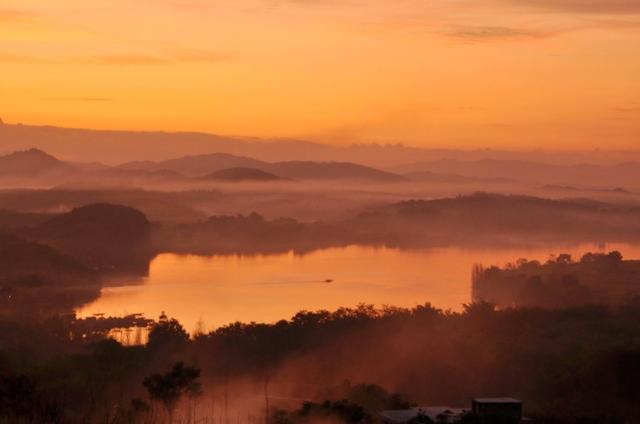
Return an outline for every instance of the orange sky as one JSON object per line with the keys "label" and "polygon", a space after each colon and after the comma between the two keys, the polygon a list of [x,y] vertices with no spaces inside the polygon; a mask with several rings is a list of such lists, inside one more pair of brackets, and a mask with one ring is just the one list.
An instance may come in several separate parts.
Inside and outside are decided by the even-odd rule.
{"label": "orange sky", "polygon": [[640,146],[640,0],[135,0],[0,0],[0,116],[6,121],[92,128],[190,130],[239,135],[299,137],[334,143],[369,142],[402,142],[419,146],[531,148],[636,148]]}

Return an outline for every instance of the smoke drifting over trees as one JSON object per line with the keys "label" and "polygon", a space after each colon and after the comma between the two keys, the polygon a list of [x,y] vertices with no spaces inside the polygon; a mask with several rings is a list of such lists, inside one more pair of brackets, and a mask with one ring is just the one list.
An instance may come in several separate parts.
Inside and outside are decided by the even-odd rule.
{"label": "smoke drifting over trees", "polygon": [[[573,423],[580,417],[611,423],[638,419],[637,321],[640,317],[637,261],[623,259],[624,252],[605,255],[595,252],[578,259],[562,254],[545,263],[522,260],[503,268],[490,266],[474,270],[473,302],[457,313],[425,304],[415,307],[361,305],[329,311],[304,311],[276,322],[236,322],[206,331],[203,326],[191,337],[180,322],[164,314],[155,322],[141,310],[121,316],[77,318],[73,312],[124,278],[143,281],[155,256],[164,253],[199,255],[306,253],[335,246],[383,246],[400,249],[522,247],[548,248],[585,243],[625,242],[634,245],[640,237],[640,199],[632,182],[621,188],[586,180],[574,186],[565,185],[582,169],[556,163],[543,168],[523,165],[519,176],[479,172],[476,166],[443,169],[398,163],[386,168],[323,157],[286,158],[264,155],[258,159],[240,155],[240,151],[112,164],[64,161],[36,149],[0,157],[0,231],[0,420],[31,422],[154,422],[202,419],[277,424],[309,424],[319,422],[358,424],[378,422],[380,409],[439,404],[465,407],[473,396],[509,396],[525,399],[526,413],[551,422]],[[555,172],[535,181],[525,181],[525,173],[539,168]],[[323,285],[337,284],[328,270]],[[513,164],[497,163],[498,168],[508,173]]]}

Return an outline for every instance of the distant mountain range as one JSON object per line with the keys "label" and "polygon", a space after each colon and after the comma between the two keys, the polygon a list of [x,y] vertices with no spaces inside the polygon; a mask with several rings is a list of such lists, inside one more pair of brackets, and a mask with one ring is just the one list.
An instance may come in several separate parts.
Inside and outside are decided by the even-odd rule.
{"label": "distant mountain range", "polygon": [[190,177],[201,177],[211,173],[231,168],[252,168],[259,169],[270,165],[266,162],[250,158],[223,153],[211,153],[213,154],[190,155],[158,162],[148,161],[129,162],[116,167],[122,169],[152,171],[170,170]]}
{"label": "distant mountain range", "polygon": [[203,177],[202,180],[236,182],[246,182],[253,181],[257,182],[278,181],[287,180],[274,174],[253,168],[239,167],[235,167],[233,168],[229,168],[214,172]]}
{"label": "distant mountain range", "polygon": [[0,177],[42,179],[54,181],[58,178],[64,181],[76,180],[83,183],[104,183],[110,181],[114,183],[139,180],[160,183],[194,183],[206,181],[248,181],[319,180],[347,180],[391,183],[405,181],[404,177],[388,172],[365,166],[351,163],[298,161],[271,163],[249,158],[220,153],[187,156],[159,162],[145,161],[127,163],[113,167],[102,165],[64,162],[39,149],[30,149],[0,157]]}
{"label": "distant mountain range", "polygon": [[418,178],[422,175],[431,177],[435,174],[450,174],[458,177],[489,181],[512,180],[556,185],[560,184],[580,186],[611,187],[640,187],[640,162],[626,162],[609,165],[588,164],[560,165],[539,162],[518,160],[504,160],[486,159],[474,161],[444,159],[435,161],[415,163],[393,167],[392,171],[414,178]]}
{"label": "distant mountain range", "polygon": [[[150,171],[165,170],[175,171],[190,177],[199,177],[231,169],[235,169],[235,172],[227,172],[219,175],[226,179],[250,179],[248,174],[252,173],[259,180],[291,179],[304,180],[358,179],[385,182],[402,181],[406,179],[392,173],[361,165],[345,162],[328,162],[294,161],[271,163],[250,158],[221,153],[201,155],[194,155],[158,162],[131,162],[122,165],[118,168]],[[266,174],[271,174],[274,178],[265,178]],[[263,171],[259,177],[257,171]]]}
{"label": "distant mountain range", "polygon": [[26,151],[18,151],[5,156],[0,156],[0,176],[9,176],[28,177],[36,175],[51,174],[61,174],[73,171],[75,167],[69,163],[63,162],[52,156],[44,152],[37,149],[31,149]]}
{"label": "distant mountain range", "polygon": [[393,167],[390,171],[350,162],[320,161],[294,161],[268,162],[249,157],[222,153],[185,156],[162,161],[138,161],[112,166],[95,163],[65,162],[39,149],[33,148],[0,156],[0,181],[36,181],[42,184],[57,185],[68,187],[96,187],[108,185],[127,187],[139,185],[194,184],[209,182],[274,182],[291,180],[296,181],[343,181],[385,183],[416,182],[438,184],[479,184],[514,183],[539,184],[543,189],[570,187],[575,190],[586,188],[617,190],[621,194],[640,189],[640,162],[627,162],[610,165],[585,164],[561,165],[530,161],[485,159],[474,161],[447,159],[425,162],[417,162]]}
{"label": "distant mountain range", "polygon": [[35,147],[71,161],[86,162],[98,161],[112,165],[129,161],[161,161],[190,154],[197,155],[218,152],[247,157],[269,162],[296,161],[351,162],[378,168],[390,168],[401,164],[449,159],[465,161],[475,161],[483,159],[502,160],[523,160],[559,164],[574,164],[585,163],[610,164],[627,161],[640,161],[640,152],[598,150],[577,152],[529,151],[514,151],[487,149],[464,150],[409,147],[399,144],[356,144],[349,146],[334,146],[302,140],[280,139],[259,139],[247,137],[230,137],[194,132],[154,132],[110,131],[39,126],[0,124],[0,154]]}
{"label": "distant mountain range", "polygon": [[272,171],[288,178],[297,179],[324,180],[335,180],[346,179],[361,180],[383,182],[401,182],[407,180],[399,175],[354,163],[340,162],[322,162],[300,161],[290,161],[271,164],[268,168]]}

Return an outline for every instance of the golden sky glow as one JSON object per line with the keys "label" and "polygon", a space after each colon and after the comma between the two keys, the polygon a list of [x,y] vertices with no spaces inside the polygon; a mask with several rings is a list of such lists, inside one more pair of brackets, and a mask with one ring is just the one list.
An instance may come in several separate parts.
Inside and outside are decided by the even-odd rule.
{"label": "golden sky glow", "polygon": [[334,143],[369,142],[401,142],[421,146],[484,147],[640,148],[640,0],[119,0],[0,0],[0,116],[6,121],[92,128],[190,130],[239,135],[298,137]]}

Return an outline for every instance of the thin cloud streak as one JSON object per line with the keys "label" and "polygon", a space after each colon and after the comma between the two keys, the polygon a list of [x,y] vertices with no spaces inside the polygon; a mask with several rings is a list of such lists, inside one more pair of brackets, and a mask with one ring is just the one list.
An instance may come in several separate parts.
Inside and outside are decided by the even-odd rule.
{"label": "thin cloud streak", "polygon": [[535,7],[545,9],[570,13],[608,14],[640,14],[640,1],[636,0],[502,0],[507,3]]}
{"label": "thin cloud streak", "polygon": [[547,38],[559,33],[560,32],[542,31],[538,31],[525,29],[495,26],[455,26],[443,34],[449,37],[463,41],[474,42],[494,41],[505,40],[521,40]]}
{"label": "thin cloud streak", "polygon": [[[633,14],[640,13],[640,0],[494,0],[482,0],[471,5],[490,7],[498,4],[521,6],[526,6],[557,11],[579,13],[612,14]],[[291,5],[305,7],[330,6],[336,8],[357,8],[370,7],[382,4],[386,6],[387,2],[380,0],[371,0],[366,2],[349,0],[234,0],[220,3],[239,7],[254,6],[261,6],[266,10],[274,10],[284,6]],[[177,9],[197,13],[207,10],[212,6],[211,2],[199,0],[182,1],[174,0],[163,0],[161,4]],[[423,6],[425,2],[421,0],[406,0],[397,2],[398,8],[414,8]],[[156,0],[153,4],[159,4]]]}
{"label": "thin cloud streak", "polygon": [[99,103],[112,102],[116,100],[112,98],[102,97],[49,97],[42,100],[52,101],[71,102],[78,102]]}
{"label": "thin cloud streak", "polygon": [[178,49],[172,53],[163,55],[161,54],[153,55],[132,53],[120,54],[99,55],[86,57],[56,58],[47,58],[17,54],[10,52],[0,52],[0,63],[48,64],[70,64],[93,65],[134,66],[188,64],[214,64],[226,61],[230,59],[230,55],[212,51],[197,50],[191,49]]}
{"label": "thin cloud streak", "polygon": [[115,65],[155,65],[173,63],[173,62],[164,57],[136,54],[117,54],[113,55],[103,55],[86,58],[77,59],[76,62],[84,64]]}
{"label": "thin cloud streak", "polygon": [[9,52],[0,52],[0,63],[10,63],[33,64],[39,64],[50,63],[48,60],[26,55],[17,54]]}
{"label": "thin cloud streak", "polygon": [[86,59],[84,63],[94,64],[115,65],[161,65],[186,63],[213,64],[219,63],[228,60],[229,56],[218,52],[186,49],[182,49],[168,55],[152,55],[130,54],[106,55],[98,56]]}
{"label": "thin cloud streak", "polygon": [[640,113],[640,106],[635,107],[631,106],[633,107],[618,107],[612,108],[612,111],[619,113],[627,114],[628,113]]}
{"label": "thin cloud streak", "polygon": [[8,9],[0,9],[0,23],[17,22],[31,21],[36,15],[30,12],[20,10]]}

